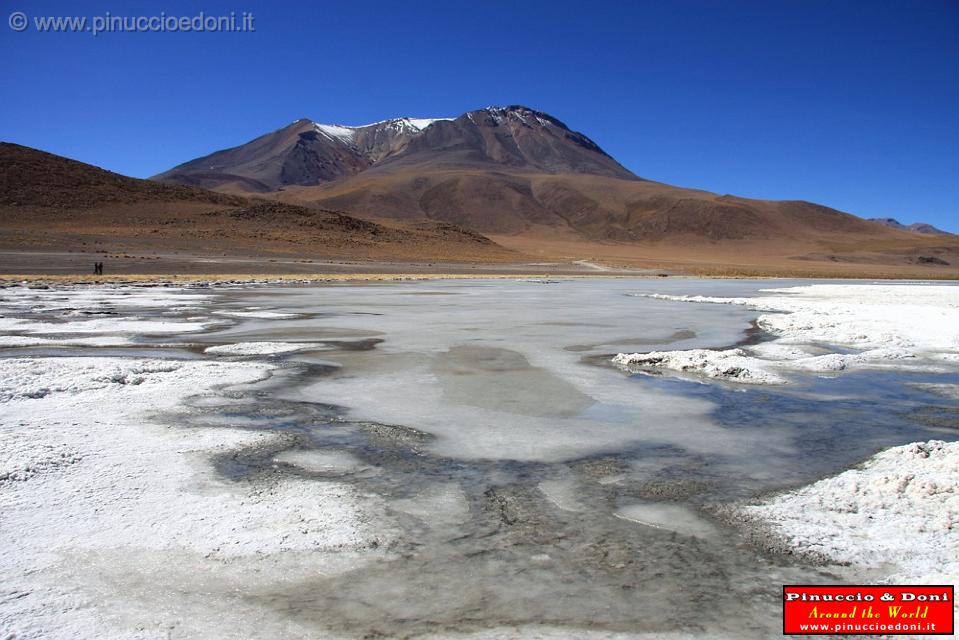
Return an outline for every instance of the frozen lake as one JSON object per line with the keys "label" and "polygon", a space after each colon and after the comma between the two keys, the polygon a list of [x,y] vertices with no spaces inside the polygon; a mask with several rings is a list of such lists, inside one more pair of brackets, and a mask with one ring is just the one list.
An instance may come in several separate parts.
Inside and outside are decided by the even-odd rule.
{"label": "frozen lake", "polygon": [[181,598],[222,598],[272,620],[290,637],[480,637],[484,638],[689,637],[769,638],[781,635],[780,596],[782,584],[868,582],[876,576],[849,568],[819,567],[770,551],[719,514],[726,504],[808,484],[856,465],[883,448],[932,438],[956,440],[959,402],[921,385],[959,383],[951,370],[865,370],[790,374],[788,385],[772,386],[709,380],[673,371],[627,371],[610,363],[616,353],[736,347],[770,339],[754,325],[759,312],[740,305],[686,303],[641,296],[648,294],[753,297],[763,288],[797,286],[805,282],[672,279],[559,281],[443,281],[325,286],[233,288],[176,292],[161,300],[112,298],[88,303],[109,313],[78,318],[76,296],[39,308],[29,295],[4,296],[5,358],[112,357],[187,362],[264,363],[273,369],[266,378],[210,390],[154,412],[150,421],[210,435],[222,428],[270,436],[211,452],[203,458],[222,487],[272,487],[292,479],[317,488],[334,483],[364,497],[363,526],[382,534],[360,550],[373,558],[329,570],[284,574],[273,564],[243,573],[215,565],[202,574],[156,572],[149,581],[133,564],[111,573],[95,586],[108,614],[146,625],[149,599],[170,599],[159,616],[190,637]]}

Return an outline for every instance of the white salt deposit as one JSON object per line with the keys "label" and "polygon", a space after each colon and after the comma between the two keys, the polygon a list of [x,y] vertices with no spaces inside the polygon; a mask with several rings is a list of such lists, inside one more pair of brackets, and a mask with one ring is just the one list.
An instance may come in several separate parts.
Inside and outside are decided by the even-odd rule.
{"label": "white salt deposit", "polygon": [[[265,607],[239,606],[236,593],[273,589],[290,581],[351,570],[379,554],[368,547],[393,534],[367,524],[375,502],[344,483],[283,476],[264,483],[226,481],[211,465],[212,458],[245,447],[278,445],[281,435],[232,427],[180,428],[159,416],[179,409],[189,395],[214,393],[217,387],[252,383],[267,378],[272,368],[262,363],[103,357],[0,358],[0,564],[0,638],[96,638],[235,637],[231,628],[253,628],[273,637],[310,637],[311,633]],[[210,296],[171,291],[125,292],[119,289],[32,290],[4,289],[0,302],[3,312],[41,317],[0,318],[0,328],[30,335],[0,335],[0,346],[107,346],[131,344],[126,334],[170,334],[202,330],[210,324],[207,314],[187,322],[129,316],[80,319],[75,310],[86,307],[98,311],[108,304],[136,314],[147,308],[173,308],[187,297],[199,302]],[[74,333],[104,334],[86,337],[59,337]]]}
{"label": "white salt deposit", "polygon": [[[774,342],[721,351],[705,350],[618,354],[613,361],[627,368],[660,368],[746,383],[783,384],[789,371],[828,373],[855,368],[888,368],[917,371],[943,371],[943,363],[953,362],[959,347],[959,287],[930,285],[816,285],[764,290],[765,295],[752,298],[732,298],[643,294],[644,298],[688,302],[739,305],[758,310],[776,312],[760,314],[756,324],[777,338]],[[812,353],[829,345],[857,350],[853,353]]]}
{"label": "white salt deposit", "polygon": [[26,322],[17,318],[5,317],[0,317],[0,331],[18,330],[20,326]]}
{"label": "white salt deposit", "polygon": [[128,337],[122,336],[96,336],[77,338],[48,338],[32,335],[23,336],[15,335],[0,335],[0,347],[22,347],[45,346],[80,346],[97,347],[128,346],[135,343]]}
{"label": "white salt deposit", "polygon": [[0,304],[3,308],[21,311],[28,310],[50,312],[79,311],[103,311],[110,307],[129,308],[171,308],[179,305],[200,303],[210,300],[213,296],[208,293],[202,293],[180,287],[147,288],[126,286],[99,286],[93,287],[77,286],[40,290],[23,287],[12,287],[0,291]]}
{"label": "white salt deposit", "polygon": [[801,489],[778,496],[761,505],[742,507],[746,516],[767,524],[798,551],[862,567],[896,567],[885,580],[892,583],[941,584],[959,582],[959,442],[928,441],[891,448],[876,455],[859,468],[850,470]]}
{"label": "white salt deposit", "polygon": [[22,333],[46,335],[69,334],[115,334],[170,335],[182,333],[203,331],[214,323],[203,321],[189,321],[157,320],[132,316],[120,318],[99,318],[62,322],[49,322],[25,320],[12,328]]}
{"label": "white salt deposit", "polygon": [[[44,346],[43,341],[51,336],[78,334],[97,334],[104,336],[101,341],[82,343],[72,339],[70,344],[77,346],[108,346],[107,341],[114,340],[117,346],[129,342],[117,334],[168,335],[201,331],[229,321],[211,319],[205,315],[190,319],[157,319],[157,314],[189,305],[195,305],[207,302],[214,297],[209,293],[201,293],[179,287],[76,286],[53,289],[33,289],[26,287],[12,287],[0,290],[0,331],[43,337],[31,345],[24,336],[3,336],[3,346]],[[145,311],[151,311],[149,316],[139,315]]]}
{"label": "white salt deposit", "polygon": [[321,345],[307,343],[265,342],[246,342],[209,347],[204,350],[205,353],[219,355],[237,355],[242,356],[265,355],[273,355],[294,352],[309,349],[320,349]]}
{"label": "white salt deposit", "polygon": [[702,349],[676,351],[655,351],[647,353],[619,354],[612,359],[614,363],[628,367],[632,366],[639,367],[662,368],[687,373],[692,373],[710,378],[717,378],[751,384],[782,384],[786,380],[770,370],[772,368],[763,361],[749,356],[741,349],[733,349],[718,351]]}
{"label": "white salt deposit", "polygon": [[[0,621],[19,638],[126,636],[132,629],[111,629],[112,618],[127,607],[144,606],[120,596],[144,578],[137,554],[149,550],[151,562],[164,557],[202,573],[219,570],[223,563],[241,563],[245,571],[263,572],[261,580],[283,580],[270,568],[285,565],[282,554],[295,554],[297,566],[329,571],[330,556],[315,552],[339,552],[362,549],[375,534],[367,530],[355,491],[348,485],[286,478],[264,490],[256,485],[223,482],[208,463],[211,455],[238,447],[272,443],[276,435],[226,428],[200,430],[153,426],[148,416],[176,407],[185,396],[210,390],[211,386],[251,382],[266,376],[269,369],[260,364],[101,358],[0,359],[0,512],[0,533],[6,549],[0,557],[5,592],[22,595],[0,601]],[[111,598],[90,611],[95,574],[124,566],[110,588]],[[182,601],[173,598],[163,606],[173,612],[188,605],[190,586],[184,585]],[[111,567],[99,565],[101,555],[109,560]]]}

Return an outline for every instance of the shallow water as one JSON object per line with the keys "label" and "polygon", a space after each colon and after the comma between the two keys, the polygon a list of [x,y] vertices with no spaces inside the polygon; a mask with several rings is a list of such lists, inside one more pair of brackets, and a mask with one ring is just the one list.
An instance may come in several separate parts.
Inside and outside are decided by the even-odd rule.
{"label": "shallow water", "polygon": [[[903,383],[942,380],[943,376],[859,373],[830,378],[807,377],[786,388],[750,388],[625,373],[607,366],[605,356],[620,351],[724,346],[758,338],[750,327],[757,313],[734,306],[682,304],[628,296],[650,291],[729,296],[755,294],[767,281],[573,281],[569,282],[447,282],[260,290],[249,300],[242,291],[226,293],[232,307],[251,305],[304,314],[305,319],[250,321],[200,337],[205,341],[273,339],[382,340],[366,349],[290,355],[283,362],[340,365],[260,385],[253,415],[276,410],[285,416],[265,419],[255,428],[286,428],[298,433],[281,460],[295,460],[309,449],[346,456],[353,464],[287,464],[284,473],[348,479],[389,501],[391,517],[403,532],[392,560],[342,576],[287,586],[264,600],[294,619],[367,637],[414,637],[422,633],[539,624],[630,632],[722,632],[760,638],[779,633],[779,589],[783,583],[849,579],[759,551],[729,526],[711,517],[709,506],[803,484],[850,467],[884,447],[930,437],[951,437],[912,418],[933,397]],[[248,461],[223,468],[234,475],[259,473],[277,452],[251,452]]]}
{"label": "shallow water", "polygon": [[[956,402],[911,385],[959,381],[959,376],[860,372],[831,377],[804,376],[785,387],[754,388],[663,376],[629,375],[607,364],[614,352],[725,346],[760,339],[751,323],[758,313],[737,306],[687,304],[636,297],[636,292],[749,297],[765,287],[799,285],[794,281],[710,281],[685,279],[565,281],[552,284],[518,281],[462,281],[220,290],[213,293],[212,310],[266,310],[295,314],[293,318],[234,317],[211,331],[145,340],[127,353],[155,357],[202,357],[203,346],[254,340],[316,341],[324,350],[261,358],[284,366],[268,381],[193,399],[183,412],[166,418],[201,429],[226,425],[284,432],[280,444],[225,453],[213,462],[223,475],[240,482],[279,474],[350,482],[385,501],[382,527],[401,531],[384,561],[349,573],[258,590],[256,601],[304,624],[363,638],[402,637],[534,624],[569,626],[571,638],[584,629],[642,633],[678,631],[752,638],[781,636],[781,584],[869,580],[841,568],[822,569],[762,551],[736,529],[712,516],[713,506],[801,485],[853,466],[884,447],[930,438],[956,439]],[[192,345],[189,350],[155,346],[178,341]],[[106,353],[106,349],[76,348],[76,353]],[[51,351],[20,348],[18,354]]]}

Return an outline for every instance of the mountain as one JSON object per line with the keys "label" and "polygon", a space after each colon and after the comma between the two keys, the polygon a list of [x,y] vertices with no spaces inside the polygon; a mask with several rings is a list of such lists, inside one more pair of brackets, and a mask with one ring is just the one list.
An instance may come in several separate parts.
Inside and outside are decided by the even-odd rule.
{"label": "mountain", "polygon": [[889,231],[849,214],[804,201],[764,201],[676,187],[640,178],[618,163],[589,138],[549,115],[520,105],[473,110],[455,118],[423,119],[400,118],[357,127],[319,124],[304,119],[239,146],[184,163],[153,178],[167,183],[200,186],[228,193],[260,193],[286,202],[345,211],[365,219],[414,221],[429,220],[451,223],[496,236],[531,236],[595,242],[710,244],[741,241],[783,241],[814,245],[839,236],[894,240]]}
{"label": "mountain", "polygon": [[9,249],[40,249],[107,252],[136,251],[153,253],[186,250],[200,253],[289,254],[384,259],[404,258],[427,259],[455,256],[459,259],[493,261],[511,258],[515,255],[474,232],[439,222],[402,226],[386,226],[333,211],[256,198],[219,193],[194,187],[130,178],[91,165],[15,144],[0,143],[0,246]]}
{"label": "mountain", "polygon": [[387,168],[394,171],[407,167],[422,167],[467,170],[485,169],[512,172],[565,173],[605,176],[630,180],[637,178],[606,154],[585,135],[571,131],[560,120],[522,106],[500,108],[493,107],[464,114],[457,118],[418,119],[398,118],[361,126],[327,125],[303,119],[237,147],[217,152],[180,165],[153,178],[161,181],[237,191],[269,192],[292,186],[318,186],[376,169]]}
{"label": "mountain", "polygon": [[913,223],[909,225],[904,225],[894,218],[870,218],[869,220],[890,228],[907,231],[931,235],[953,235],[948,232],[939,229],[928,223]]}
{"label": "mountain", "polygon": [[0,248],[161,253],[288,256],[287,266],[324,257],[375,260],[511,262],[533,259],[536,265],[582,263],[731,275],[907,277],[956,277],[959,273],[959,236],[929,235],[891,228],[811,202],[759,200],[678,187],[641,178],[626,169],[590,139],[551,116],[524,106],[482,108],[454,118],[400,118],[356,127],[299,121],[247,143],[182,164],[146,182],[15,145],[4,145],[0,157]]}

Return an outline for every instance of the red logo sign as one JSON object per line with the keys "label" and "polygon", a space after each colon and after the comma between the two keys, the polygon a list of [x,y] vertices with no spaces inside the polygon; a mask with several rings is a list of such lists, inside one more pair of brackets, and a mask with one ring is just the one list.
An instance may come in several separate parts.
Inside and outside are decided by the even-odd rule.
{"label": "red logo sign", "polygon": [[951,635],[954,631],[954,585],[837,586],[785,585],[783,589],[783,634],[804,635]]}

